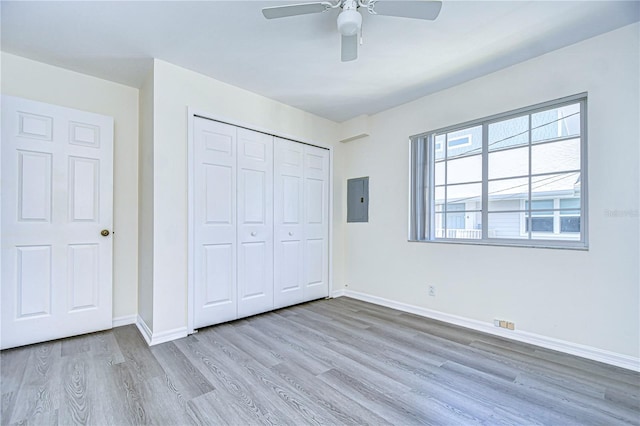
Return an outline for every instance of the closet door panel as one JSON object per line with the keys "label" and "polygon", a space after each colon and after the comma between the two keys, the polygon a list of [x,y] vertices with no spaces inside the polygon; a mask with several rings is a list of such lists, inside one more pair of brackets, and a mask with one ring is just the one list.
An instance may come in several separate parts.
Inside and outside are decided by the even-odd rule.
{"label": "closet door panel", "polygon": [[196,117],[194,121],[194,257],[194,327],[197,328],[237,318],[236,299],[236,251],[236,127]]}
{"label": "closet door panel", "polygon": [[238,317],[244,317],[273,309],[273,157],[273,136],[244,129],[238,128],[238,201],[237,205],[238,229]]}
{"label": "closet door panel", "polygon": [[329,150],[310,146],[304,146],[304,265],[303,294],[304,300],[311,300],[329,296],[328,273],[328,263],[329,247],[328,243],[329,231],[329,207],[328,202],[329,186]]}
{"label": "closet door panel", "polygon": [[304,246],[304,198],[303,194],[304,178],[304,145],[283,139],[276,138],[274,160],[275,169],[274,176],[274,198],[275,202],[274,213],[275,227],[274,225],[275,241],[274,301],[277,308],[303,302]]}

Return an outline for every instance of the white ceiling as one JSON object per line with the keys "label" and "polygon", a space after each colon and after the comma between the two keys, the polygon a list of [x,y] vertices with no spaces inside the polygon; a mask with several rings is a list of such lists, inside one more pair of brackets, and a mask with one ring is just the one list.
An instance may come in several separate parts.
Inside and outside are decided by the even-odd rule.
{"label": "white ceiling", "polygon": [[340,63],[340,37],[335,27],[337,11],[267,21],[261,14],[261,7],[297,2],[272,1],[2,1],[1,5],[1,46],[3,51],[137,87],[151,68],[152,58],[158,58],[338,122],[363,114],[375,113],[579,41],[640,20],[640,1],[464,1],[444,0],[441,14],[435,22],[363,14],[364,45],[360,47],[358,61]]}

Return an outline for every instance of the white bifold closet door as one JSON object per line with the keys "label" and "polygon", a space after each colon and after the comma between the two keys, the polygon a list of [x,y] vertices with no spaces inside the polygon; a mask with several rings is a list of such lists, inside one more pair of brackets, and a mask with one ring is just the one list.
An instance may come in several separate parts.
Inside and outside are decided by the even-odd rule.
{"label": "white bifold closet door", "polygon": [[257,132],[238,128],[238,201],[237,205],[238,239],[238,317],[244,317],[273,309],[273,136]]}
{"label": "white bifold closet door", "polygon": [[210,120],[195,118],[194,123],[194,181],[193,185],[194,207],[194,236],[194,302],[194,324],[196,328],[237,318],[237,278],[236,261],[237,253],[236,234],[237,230],[236,219],[237,132],[235,127]]}
{"label": "white bifold closet door", "polygon": [[274,302],[276,308],[328,296],[329,214],[328,198],[329,190],[329,151],[324,149],[276,138],[275,149],[275,213],[274,217],[275,223],[275,287]]}
{"label": "white bifold closet door", "polygon": [[273,137],[268,135],[205,119],[197,118],[194,122],[194,149],[195,159],[194,182],[194,275],[196,284],[194,290],[194,327],[201,327],[263,312],[273,309]]}
{"label": "white bifold closet door", "polygon": [[329,150],[319,148],[211,120],[196,117],[194,121],[193,174],[192,190],[193,196],[193,327],[198,328],[260,313],[280,307],[328,296],[329,222]]}

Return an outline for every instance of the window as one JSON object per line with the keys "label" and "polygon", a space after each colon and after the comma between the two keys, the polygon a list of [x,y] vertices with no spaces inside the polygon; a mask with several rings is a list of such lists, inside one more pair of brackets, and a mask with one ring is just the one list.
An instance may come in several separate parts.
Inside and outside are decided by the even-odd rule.
{"label": "window", "polygon": [[586,228],[586,137],[586,95],[579,95],[411,137],[412,181],[410,239],[414,241],[435,241],[571,248],[583,248],[587,247]]}
{"label": "window", "polygon": [[528,208],[529,204],[529,201],[525,201],[525,209],[526,213],[525,226],[524,232],[529,232],[529,228],[531,228],[532,233],[539,232],[544,232],[553,233],[554,229],[554,212],[549,210],[553,208],[554,200],[531,200],[531,209]]}
{"label": "window", "polygon": [[450,150],[453,149],[460,148],[466,146],[471,145],[471,141],[472,135],[467,135],[459,137],[448,140],[447,145]]}
{"label": "window", "polygon": [[562,238],[569,239],[578,239],[580,230],[580,198],[569,198],[567,199],[558,199],[536,200],[531,201],[531,210],[528,209],[529,202],[525,200],[525,209],[526,213],[522,216],[522,235],[525,236],[531,226],[532,234],[543,232],[548,233],[547,237],[556,238],[560,233]]}

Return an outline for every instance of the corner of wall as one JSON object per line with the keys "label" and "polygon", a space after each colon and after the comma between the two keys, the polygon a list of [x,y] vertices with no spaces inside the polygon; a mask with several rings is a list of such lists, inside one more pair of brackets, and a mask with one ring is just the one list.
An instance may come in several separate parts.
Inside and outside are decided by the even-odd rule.
{"label": "corner of wall", "polygon": [[[151,333],[153,326],[153,243],[154,239],[153,230],[153,184],[154,163],[153,158],[154,121],[154,74],[153,69],[145,79],[139,93],[139,142],[138,209],[139,213],[138,240],[138,324],[143,323],[145,327],[138,326],[145,336],[151,338]],[[149,330],[149,336],[145,335],[145,330]]]}

